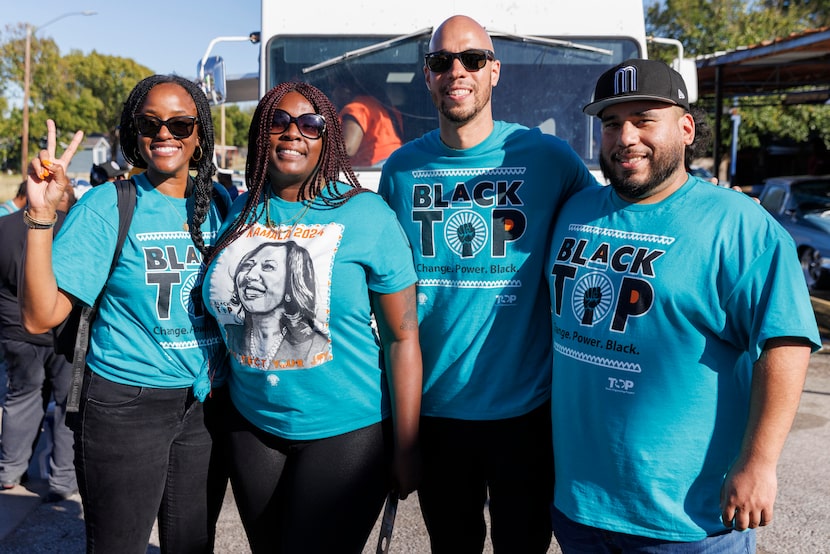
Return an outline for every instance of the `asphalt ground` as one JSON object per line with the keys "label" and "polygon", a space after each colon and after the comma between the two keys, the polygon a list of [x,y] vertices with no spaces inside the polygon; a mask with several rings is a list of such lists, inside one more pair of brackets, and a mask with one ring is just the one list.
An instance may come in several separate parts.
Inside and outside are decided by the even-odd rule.
{"label": "asphalt ground", "polygon": [[[813,355],[797,416],[779,462],[779,488],[773,524],[758,530],[758,554],[807,554],[830,553],[830,300],[814,297],[814,307],[826,344],[825,348]],[[84,552],[84,528],[80,498],[76,496],[55,504],[43,503],[41,499],[47,492],[46,481],[39,476],[38,455],[29,471],[34,478],[24,486],[0,493],[0,554],[80,554]],[[389,553],[425,554],[429,552],[428,540],[418,507],[417,496],[413,495],[400,502]],[[221,554],[250,554],[249,548],[229,488],[217,530],[216,553]],[[363,553],[374,554],[376,550],[380,521],[380,517]],[[160,553],[157,536],[154,531],[147,552],[153,554]],[[548,554],[561,553],[554,540]],[[493,553],[488,538],[484,552]]]}

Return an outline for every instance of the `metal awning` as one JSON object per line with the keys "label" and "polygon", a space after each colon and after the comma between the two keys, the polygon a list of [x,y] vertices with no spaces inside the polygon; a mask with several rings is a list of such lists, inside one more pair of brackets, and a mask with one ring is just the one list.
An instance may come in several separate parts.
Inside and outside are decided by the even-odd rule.
{"label": "metal awning", "polygon": [[830,28],[822,28],[768,41],[759,45],[697,57],[699,96],[710,96],[719,93],[724,96],[748,96],[769,94],[804,87],[819,87],[830,88]]}
{"label": "metal awning", "polygon": [[[724,98],[753,96],[784,95],[783,104],[817,103],[826,104],[830,98],[830,26],[764,42],[758,45],[697,57],[699,97],[715,97],[715,129],[720,129],[723,112]],[[713,145],[716,168],[720,158],[721,138],[716,131]]]}

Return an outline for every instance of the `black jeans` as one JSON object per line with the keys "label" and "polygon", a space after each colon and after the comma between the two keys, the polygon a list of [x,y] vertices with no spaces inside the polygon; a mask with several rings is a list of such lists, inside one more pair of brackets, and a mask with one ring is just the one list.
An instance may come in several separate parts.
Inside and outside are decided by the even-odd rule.
{"label": "black jeans", "polygon": [[489,506],[492,529],[490,533],[495,553],[546,553],[552,538],[550,511],[553,494],[553,464],[550,404],[546,403],[525,415],[504,420],[474,421],[427,417],[421,419],[420,436],[423,458],[423,476],[418,492],[421,508],[429,535],[433,554],[480,554],[483,549],[486,530],[483,512],[489,494]]}
{"label": "black jeans", "polygon": [[203,405],[193,397],[191,389],[158,389],[117,384],[87,370],[84,381],[79,416],[75,425],[75,461],[83,504],[88,553],[145,554],[154,522],[158,516],[161,551],[175,554],[209,552],[211,548],[208,529],[207,488],[208,467],[211,453],[211,439],[204,422]]}

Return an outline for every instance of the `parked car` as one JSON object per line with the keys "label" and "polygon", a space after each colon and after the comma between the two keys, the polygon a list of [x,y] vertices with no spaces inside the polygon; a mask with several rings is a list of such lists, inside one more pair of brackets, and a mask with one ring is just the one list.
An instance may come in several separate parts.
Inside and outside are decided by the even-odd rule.
{"label": "parked car", "polygon": [[804,176],[768,177],[764,182],[759,198],[760,204],[771,213],[793,237],[808,286],[811,290],[830,289],[830,175],[820,176]]}

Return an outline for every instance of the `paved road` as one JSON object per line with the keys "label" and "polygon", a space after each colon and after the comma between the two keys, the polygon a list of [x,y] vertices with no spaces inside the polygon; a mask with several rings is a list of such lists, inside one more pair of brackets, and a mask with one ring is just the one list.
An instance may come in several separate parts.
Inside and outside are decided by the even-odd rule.
{"label": "paved road", "polygon": [[[758,554],[805,554],[830,553],[830,404],[830,348],[813,355],[798,415],[779,464],[779,491],[773,524],[758,533]],[[81,554],[84,550],[84,531],[79,499],[75,498],[58,504],[42,504],[39,497],[46,492],[45,481],[37,479],[25,488],[18,487],[13,491],[0,493],[0,554],[18,554],[54,553]],[[413,496],[400,504],[390,552],[422,554],[429,552],[426,535],[417,505],[417,498]],[[249,554],[249,550],[229,492],[219,524],[216,552],[220,554]],[[363,553],[374,554],[377,541],[377,526]],[[148,553],[159,553],[157,538],[154,534]],[[830,315],[830,302],[815,306],[818,314],[824,309]],[[553,544],[548,553],[561,552]],[[491,553],[492,549],[488,542],[485,552]]]}

